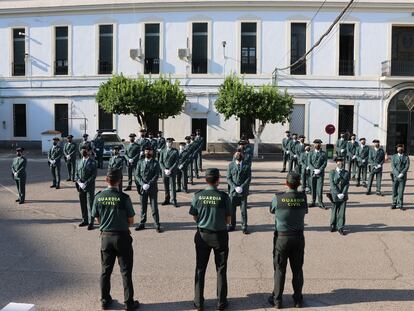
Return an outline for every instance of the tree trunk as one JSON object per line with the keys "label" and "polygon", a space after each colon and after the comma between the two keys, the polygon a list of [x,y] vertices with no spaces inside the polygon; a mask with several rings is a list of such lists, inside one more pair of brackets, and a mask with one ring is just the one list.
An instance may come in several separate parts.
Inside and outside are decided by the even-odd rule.
{"label": "tree trunk", "polygon": [[147,129],[147,125],[146,127],[147,123],[145,117],[143,114],[140,114],[136,116],[137,118],[137,120],[141,129],[143,128]]}
{"label": "tree trunk", "polygon": [[[253,156],[254,158],[258,158],[259,156],[259,145],[261,141],[261,136],[265,127],[266,124],[262,122],[259,120],[255,120],[254,124],[252,124],[252,129],[254,137],[254,149]],[[258,125],[257,127],[257,123],[259,123]]]}

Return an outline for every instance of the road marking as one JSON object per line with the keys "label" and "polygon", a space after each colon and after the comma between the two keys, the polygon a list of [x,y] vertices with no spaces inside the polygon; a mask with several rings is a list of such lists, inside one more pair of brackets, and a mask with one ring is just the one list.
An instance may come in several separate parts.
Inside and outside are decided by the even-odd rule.
{"label": "road marking", "polygon": [[3,185],[3,184],[0,183],[0,186],[11,193],[18,197],[19,197],[18,193],[17,193],[8,187]]}

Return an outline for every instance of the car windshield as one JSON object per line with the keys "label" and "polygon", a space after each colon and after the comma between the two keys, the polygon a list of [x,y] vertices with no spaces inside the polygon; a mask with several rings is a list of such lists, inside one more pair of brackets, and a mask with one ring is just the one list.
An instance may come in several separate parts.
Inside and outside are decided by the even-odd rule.
{"label": "car windshield", "polygon": [[105,143],[106,142],[121,142],[121,141],[120,137],[116,134],[105,134],[103,135],[102,136],[102,137]]}

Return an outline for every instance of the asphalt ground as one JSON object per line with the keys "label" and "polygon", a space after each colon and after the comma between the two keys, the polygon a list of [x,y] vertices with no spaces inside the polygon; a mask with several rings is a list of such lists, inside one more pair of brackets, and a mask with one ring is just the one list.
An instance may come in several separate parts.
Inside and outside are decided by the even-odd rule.
{"label": "asphalt ground", "polygon": [[[50,189],[51,177],[45,158],[29,158],[26,204],[20,206],[14,202],[17,196],[15,186],[10,174],[11,156],[2,153],[0,162],[0,308],[11,302],[34,303],[37,310],[99,310],[100,239],[98,230],[90,231],[77,227],[80,220],[80,209],[76,190],[72,182],[63,182],[60,190]],[[414,310],[414,176],[411,168],[405,196],[407,211],[391,210],[391,184],[388,163],[383,176],[383,197],[365,195],[365,188],[350,187],[350,198],[347,210],[347,236],[329,232],[330,211],[312,207],[306,217],[304,279],[305,310]],[[187,211],[194,192],[204,187],[203,179],[198,179],[189,194],[178,193],[179,208],[159,206],[161,222],[165,232],[158,234],[153,228],[151,215],[146,231],[133,231],[134,263],[133,278],[136,298],[143,304],[140,310],[192,310],[194,283],[195,255],[194,243],[195,225]],[[274,218],[269,212],[269,204],[275,192],[283,191],[285,174],[280,173],[281,161],[261,161],[253,163],[253,176],[249,201],[249,235],[243,235],[240,229],[230,234],[230,249],[228,272],[230,310],[268,310],[267,298],[273,287],[272,249]],[[216,281],[214,261],[211,257],[206,280],[206,310],[213,310],[216,302]],[[112,278],[112,296],[115,300],[114,311],[123,309],[123,293],[119,268],[116,264]],[[286,308],[293,307],[291,273],[288,267],[284,303]],[[219,167],[223,176],[228,164],[227,160],[210,158],[204,161],[204,167]],[[130,193],[137,216],[140,210],[138,195],[135,188]],[[97,180],[97,191],[105,187],[103,175],[107,170],[100,170]],[[164,200],[163,187],[160,179],[159,201]],[[67,172],[63,164],[61,180],[66,180]],[[220,189],[228,188],[223,177]],[[328,181],[326,177],[324,191],[328,191]]]}

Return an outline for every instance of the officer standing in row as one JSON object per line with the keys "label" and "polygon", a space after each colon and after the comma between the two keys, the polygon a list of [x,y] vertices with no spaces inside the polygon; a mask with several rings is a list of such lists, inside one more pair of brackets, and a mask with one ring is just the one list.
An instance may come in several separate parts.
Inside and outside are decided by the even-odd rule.
{"label": "officer standing in row", "polygon": [[97,136],[94,141],[93,143],[94,151],[96,155],[96,157],[98,169],[103,169],[103,160],[104,144],[104,140],[102,137],[102,131],[100,130],[97,131]]}
{"label": "officer standing in row", "polygon": [[289,159],[289,147],[291,139],[290,135],[290,131],[287,131],[285,132],[286,136],[282,141],[283,157],[283,167],[281,173],[287,172],[286,171],[286,165]]}
{"label": "officer standing in row", "polygon": [[269,303],[279,309],[283,308],[283,295],[286,271],[287,263],[289,261],[292,272],[293,299],[296,308],[301,308],[303,305],[303,298],[302,291],[304,279],[303,278],[303,269],[305,240],[303,232],[304,230],[304,217],[308,212],[308,208],[306,194],[297,190],[300,184],[300,175],[295,172],[289,172],[286,181],[286,185],[288,189],[285,193],[275,196],[272,201],[270,210],[275,216],[275,225],[273,254],[274,270],[274,289],[272,295],[268,298]]}
{"label": "officer standing in row", "polygon": [[136,170],[135,180],[138,192],[140,196],[141,208],[141,218],[140,223],[136,229],[137,231],[145,229],[145,225],[147,220],[147,213],[148,199],[150,202],[155,229],[158,233],[162,232],[159,218],[158,201],[158,186],[157,182],[159,177],[160,167],[158,161],[154,157],[153,149],[150,145],[146,145],[144,152],[144,159],[139,161]]}
{"label": "officer standing in row", "polygon": [[361,177],[362,179],[362,185],[363,187],[367,187],[367,172],[368,164],[369,152],[369,148],[366,144],[366,139],[364,138],[360,138],[360,144],[358,148],[357,149],[356,156],[358,169],[357,186],[356,184],[357,187],[361,186]]}
{"label": "officer standing in row", "polygon": [[192,164],[191,169],[193,170],[193,174],[192,175],[194,179],[194,175],[198,180],[199,178],[198,161],[199,154],[199,150],[200,146],[198,141],[196,141],[196,136],[193,132],[190,137],[191,137],[192,159]]}
{"label": "officer standing in row", "polygon": [[336,153],[337,157],[340,157],[345,158],[347,153],[347,149],[348,143],[345,137],[345,133],[340,133],[340,138],[337,140],[336,145]]}
{"label": "officer standing in row", "polygon": [[195,146],[194,142],[191,140],[191,136],[187,136],[185,137],[186,145],[186,150],[188,150],[189,156],[188,174],[188,182],[192,185],[194,185],[194,179],[193,158],[194,154]]}
{"label": "officer standing in row", "polygon": [[243,139],[238,142],[238,148],[243,154],[243,161],[245,165],[251,166],[252,164],[253,154],[252,149],[246,140]]}
{"label": "officer standing in row", "polygon": [[357,135],[353,134],[351,135],[351,139],[347,144],[347,152],[346,156],[348,161],[348,171],[351,175],[351,179],[354,180],[356,179],[357,163],[357,155],[356,157],[357,150],[359,146],[358,142],[356,140],[356,136]]}
{"label": "officer standing in row", "polygon": [[162,205],[166,205],[171,204],[178,208],[176,196],[176,178],[178,166],[179,153],[177,149],[173,147],[174,138],[167,138],[166,143],[166,147],[162,152],[160,158],[160,165],[162,172],[163,179],[165,192],[165,199]]}
{"label": "officer standing in row", "polygon": [[[163,132],[161,131],[159,131],[157,136],[157,141],[156,158],[158,162],[160,158],[161,151],[165,148],[166,144],[165,138],[163,136]],[[155,150],[154,153],[155,155]]]}
{"label": "officer standing in row", "polygon": [[224,310],[228,307],[227,292],[227,263],[229,251],[229,241],[227,229],[227,225],[231,223],[231,205],[229,196],[224,192],[217,189],[219,184],[220,174],[218,168],[211,168],[206,170],[206,181],[208,186],[203,190],[196,192],[192,200],[191,207],[189,212],[193,217],[197,224],[197,231],[194,238],[196,251],[195,288],[194,306],[198,310],[204,310],[204,293],[205,275],[211,251],[214,251],[217,276],[217,295],[218,297],[217,310]]}
{"label": "officer standing in row", "polygon": [[382,176],[383,170],[383,166],[385,159],[385,154],[384,150],[380,146],[380,141],[376,138],[373,142],[374,146],[370,149],[368,162],[370,167],[368,181],[368,185],[366,194],[370,196],[374,177],[375,175],[376,181],[376,194],[382,197],[381,188]]}
{"label": "officer standing in row", "polygon": [[67,141],[63,148],[64,158],[67,166],[68,172],[68,177],[67,181],[75,181],[75,176],[76,164],[77,156],[78,152],[76,144],[73,141],[73,135],[68,135],[67,137]]}
{"label": "officer standing in row", "polygon": [[[86,146],[88,150],[93,151],[94,148],[93,143],[94,142],[88,141],[88,139],[89,135],[86,133],[81,137],[83,137],[83,141],[79,143],[78,149],[81,156],[82,158],[82,150],[83,146]],[[91,152],[91,157],[93,157],[92,153]]]}
{"label": "officer standing in row", "polygon": [[338,156],[335,161],[337,165],[336,169],[332,170],[329,175],[330,185],[330,191],[332,203],[333,204],[331,214],[330,228],[331,232],[337,231],[341,235],[345,235],[344,227],[345,225],[345,218],[346,206],[348,199],[348,193],[350,178],[349,172],[345,170],[345,166],[344,159]]}
{"label": "officer standing in row", "polygon": [[150,140],[146,137],[147,132],[146,129],[141,129],[140,132],[140,137],[137,142],[140,148],[139,159],[143,159],[144,157],[144,150],[145,150],[147,146],[151,145],[151,144]]}
{"label": "officer standing in row", "polygon": [[297,134],[293,133],[295,134],[292,134],[292,139],[291,139],[288,147],[289,153],[289,172],[290,172],[297,169],[296,168],[298,163],[298,157],[296,148],[299,143],[297,139]]}
{"label": "officer standing in row", "polygon": [[59,146],[60,138],[58,137],[54,137],[53,140],[53,144],[48,153],[48,164],[49,164],[53,180],[52,185],[49,187],[59,189],[60,187],[60,181],[61,177],[60,173],[61,163],[61,158],[63,155],[63,151],[60,145]]}
{"label": "officer standing in row", "polygon": [[186,143],[182,142],[179,145],[178,171],[177,172],[177,192],[181,192],[182,190],[186,193],[188,193],[188,167],[191,160],[191,156],[188,149],[186,147]]}
{"label": "officer standing in row", "polygon": [[126,191],[130,191],[132,186],[133,176],[134,173],[140,156],[140,151],[141,153],[140,146],[135,142],[136,134],[134,133],[129,134],[130,143],[127,145],[125,155],[127,162],[128,180],[127,187],[123,190]]}
{"label": "officer standing in row", "polygon": [[88,226],[87,230],[94,230],[94,218],[92,215],[92,209],[95,193],[95,181],[97,174],[97,165],[95,160],[90,157],[91,149],[90,150],[86,144],[82,148],[81,158],[77,161],[75,178],[77,191],[78,189],[81,211],[83,221],[79,225],[79,227]]}
{"label": "officer standing in row", "polygon": [[114,146],[113,149],[113,154],[112,156],[109,160],[108,166],[108,170],[112,169],[112,170],[116,169],[120,171],[121,173],[121,179],[119,183],[120,189],[119,187],[119,192],[122,192],[123,186],[123,172],[124,168],[127,164],[126,158],[120,154],[119,146]]}
{"label": "officer standing in row", "polygon": [[300,162],[301,155],[305,150],[305,142],[304,142],[306,137],[303,135],[299,135],[299,143],[296,144],[295,153],[297,157],[296,158],[296,172],[299,173],[301,172],[301,160]]}
{"label": "officer standing in row", "polygon": [[318,206],[321,208],[326,209],[326,208],[323,202],[323,191],[324,177],[325,169],[327,165],[327,156],[325,152],[321,148],[322,141],[319,139],[314,139],[314,151],[311,152],[309,156],[309,165],[311,177],[312,185],[311,183],[312,201],[310,207],[316,207],[316,198],[318,198]]}
{"label": "officer standing in row", "polygon": [[198,152],[197,163],[197,167],[199,172],[201,172],[203,171],[202,166],[202,154],[204,143],[204,139],[201,135],[201,131],[200,129],[196,129],[196,136],[195,140],[196,140],[199,146]]}
{"label": "officer standing in row", "polygon": [[403,205],[404,192],[407,179],[407,175],[410,165],[410,160],[408,156],[404,151],[404,145],[398,143],[397,148],[397,153],[392,156],[391,163],[392,192],[392,204],[391,209],[395,209],[397,208],[401,210],[405,210],[404,203]]}
{"label": "officer standing in row", "polygon": [[130,311],[136,310],[139,306],[138,300],[134,300],[134,290],[132,281],[133,257],[132,239],[129,229],[134,223],[134,216],[135,214],[130,197],[126,194],[119,191],[122,174],[120,170],[114,169],[110,169],[106,176],[107,188],[97,193],[93,203],[92,216],[97,219],[101,233],[101,263],[102,271],[100,279],[101,297],[101,305],[103,310],[109,309],[113,300],[110,294],[111,284],[111,276],[116,258],[119,264],[123,282],[125,310]]}
{"label": "officer standing in row", "polygon": [[309,193],[310,193],[310,187],[312,183],[311,180],[310,176],[311,177],[309,164],[310,146],[309,144],[305,144],[304,152],[300,153],[299,164],[301,177],[302,191]]}
{"label": "officer standing in row", "polygon": [[23,204],[25,201],[25,195],[26,175],[26,171],[27,161],[23,154],[24,150],[24,148],[16,148],[16,157],[13,159],[11,167],[12,174],[12,178],[13,178],[16,184],[19,198],[15,201],[20,203],[18,204]]}
{"label": "officer standing in row", "polygon": [[[154,154],[154,157],[156,160],[157,156],[157,150],[158,142],[156,138],[154,136],[152,132],[149,132],[148,135],[148,139],[149,141]],[[144,152],[145,154],[145,149]]]}
{"label": "officer standing in row", "polygon": [[227,231],[234,231],[236,227],[236,222],[237,206],[240,206],[240,208],[242,219],[242,230],[243,234],[249,234],[248,229],[247,200],[249,193],[249,188],[251,180],[251,166],[244,163],[243,158],[243,154],[241,150],[237,150],[234,156],[234,160],[229,164],[227,174],[227,180],[229,188],[229,194],[231,202],[232,210],[232,214],[231,223]]}

